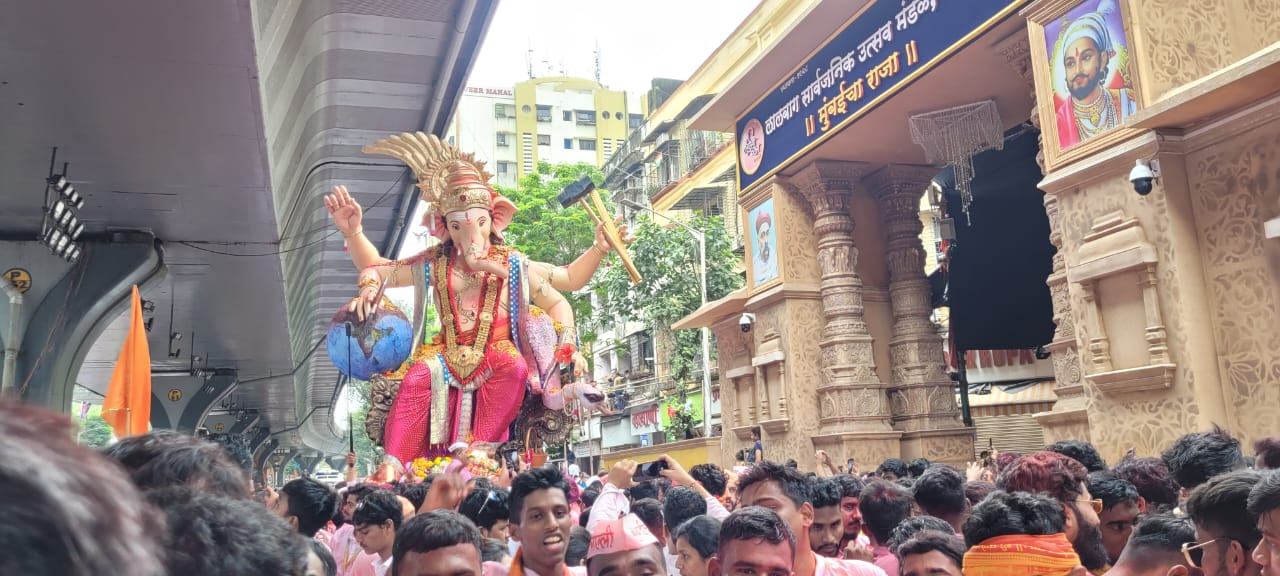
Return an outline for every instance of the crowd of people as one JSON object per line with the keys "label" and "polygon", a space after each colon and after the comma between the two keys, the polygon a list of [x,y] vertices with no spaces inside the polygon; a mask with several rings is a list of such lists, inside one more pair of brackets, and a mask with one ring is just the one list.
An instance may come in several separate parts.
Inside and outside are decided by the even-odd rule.
{"label": "crowd of people", "polygon": [[835,465],[819,451],[813,473],[794,462],[759,461],[726,469],[709,462],[686,468],[666,455],[655,468],[624,459],[595,477],[547,466],[505,473],[495,479],[444,474],[389,482],[373,478],[330,486],[310,478],[295,479],[255,500],[248,472],[221,445],[164,429],[122,440],[99,452],[75,444],[69,418],[20,403],[0,402],[0,485],[5,486],[0,527],[0,574],[73,576],[109,574],[193,576],[214,575],[357,576],[801,576],[1172,575],[1243,576],[1280,574],[1280,470],[1280,441],[1259,441],[1254,457],[1246,460],[1240,442],[1222,429],[1186,434],[1157,457],[1126,456],[1110,468],[1092,445],[1068,440],[1025,455],[1004,453],[962,470],[938,462],[887,460],[866,474]]}

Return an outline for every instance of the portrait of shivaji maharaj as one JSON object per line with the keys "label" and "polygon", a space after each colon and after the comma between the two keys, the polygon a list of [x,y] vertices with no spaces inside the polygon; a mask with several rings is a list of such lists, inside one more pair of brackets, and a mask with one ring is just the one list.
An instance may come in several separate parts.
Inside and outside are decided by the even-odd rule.
{"label": "portrait of shivaji maharaj", "polygon": [[1086,0],[1066,13],[1064,17],[1045,26],[1045,34],[1050,62],[1055,118],[1060,150],[1065,150],[1115,128],[1137,111],[1137,102],[1129,80],[1127,40],[1120,10],[1115,0]]}

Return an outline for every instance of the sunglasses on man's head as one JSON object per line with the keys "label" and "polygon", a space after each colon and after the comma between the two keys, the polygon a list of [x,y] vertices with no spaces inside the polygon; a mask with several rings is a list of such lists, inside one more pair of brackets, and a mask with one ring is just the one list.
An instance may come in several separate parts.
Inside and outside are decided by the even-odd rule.
{"label": "sunglasses on man's head", "polygon": [[477,517],[486,508],[489,502],[498,500],[497,494],[495,490],[489,490],[485,501],[477,512]]}
{"label": "sunglasses on man's head", "polygon": [[1228,540],[1230,539],[1218,538],[1203,543],[1189,542],[1182,543],[1181,551],[1190,568],[1202,568],[1204,549],[1208,546],[1223,540]]}

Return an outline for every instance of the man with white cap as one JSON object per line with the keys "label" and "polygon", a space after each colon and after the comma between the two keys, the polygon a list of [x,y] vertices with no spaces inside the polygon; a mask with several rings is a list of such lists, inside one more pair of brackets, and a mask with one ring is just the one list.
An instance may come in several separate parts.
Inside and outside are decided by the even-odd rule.
{"label": "man with white cap", "polygon": [[635,514],[627,514],[621,518],[605,520],[594,523],[586,561],[588,576],[600,576],[605,573],[611,576],[667,576],[667,571],[663,551],[657,539]]}
{"label": "man with white cap", "polygon": [[[615,518],[631,513],[630,503],[625,491],[636,484],[633,479],[639,464],[631,460],[621,460],[613,465],[608,475],[608,480],[594,504],[586,528],[591,534],[597,534],[596,522]],[[712,518],[721,519],[728,516],[728,512],[719,501],[689,475],[677,461],[664,453],[658,458],[666,462],[667,468],[661,472],[662,476],[680,485],[688,486],[704,498],[707,507],[706,514]],[[663,550],[667,574],[678,574],[676,567],[677,555],[672,551]]]}
{"label": "man with white cap", "polygon": [[1136,101],[1128,87],[1111,88],[1109,83],[1114,71],[1111,67],[1116,61],[1117,53],[1106,17],[1116,11],[1115,0],[1101,0],[1096,11],[1087,13],[1063,26],[1058,44],[1061,48],[1061,66],[1069,97],[1058,105],[1055,110],[1060,146],[1064,150],[1100,134],[1118,125],[1128,116],[1137,111]]}

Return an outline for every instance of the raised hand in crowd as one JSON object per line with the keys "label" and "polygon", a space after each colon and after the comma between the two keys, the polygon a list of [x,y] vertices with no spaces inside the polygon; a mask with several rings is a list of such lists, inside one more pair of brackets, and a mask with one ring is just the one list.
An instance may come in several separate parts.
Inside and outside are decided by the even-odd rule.
{"label": "raised hand in crowd", "polygon": [[419,514],[435,510],[457,510],[462,499],[466,494],[466,482],[459,474],[442,474],[435,478],[428,491],[427,495],[418,511]]}
{"label": "raised hand in crowd", "polygon": [[635,485],[634,478],[638,465],[637,461],[631,460],[622,460],[615,463],[611,468],[608,474],[607,479],[608,483],[620,489],[625,490],[630,488]]}

